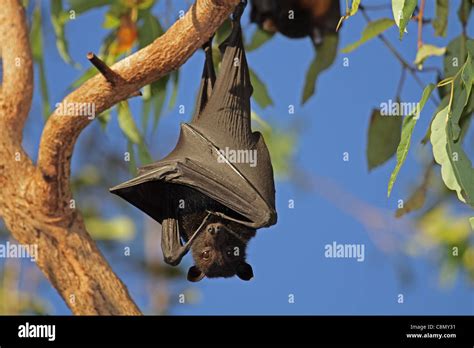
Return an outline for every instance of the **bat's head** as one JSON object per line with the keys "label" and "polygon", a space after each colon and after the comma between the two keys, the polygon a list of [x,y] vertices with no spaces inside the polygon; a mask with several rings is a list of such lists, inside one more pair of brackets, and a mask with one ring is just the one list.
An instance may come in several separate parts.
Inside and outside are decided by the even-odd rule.
{"label": "bat's head", "polygon": [[188,280],[195,282],[200,280],[205,277],[213,278],[218,277],[231,277],[236,275],[241,279],[247,281],[253,277],[253,272],[252,268],[246,261],[246,249],[249,239],[255,235],[255,230],[248,228],[237,223],[220,220],[206,225],[203,231],[196,239],[192,247],[192,253],[195,263],[188,271]]}

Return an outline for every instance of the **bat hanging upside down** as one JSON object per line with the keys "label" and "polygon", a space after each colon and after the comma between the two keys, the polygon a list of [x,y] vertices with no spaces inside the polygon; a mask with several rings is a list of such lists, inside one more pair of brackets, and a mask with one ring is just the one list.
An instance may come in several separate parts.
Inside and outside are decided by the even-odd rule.
{"label": "bat hanging upside down", "polygon": [[[252,90],[246,58],[243,46],[240,19],[246,3],[242,1],[233,13],[231,33],[221,46],[224,52],[218,78],[214,71],[210,41],[205,47],[206,59],[195,113],[190,123],[181,124],[181,130],[178,142],[174,150],[162,160],[140,168],[138,176],[111,189],[112,193],[117,194],[162,224],[162,248],[165,262],[173,266],[178,265],[185,254],[191,249],[195,264],[188,271],[188,281],[198,281],[205,277],[230,277],[235,275],[244,280],[250,280],[253,276],[253,269],[246,261],[246,249],[248,241],[255,236],[257,229],[274,225],[277,219],[275,207],[275,193],[272,164],[263,136],[258,132],[252,132],[250,118],[250,101]],[[224,149],[239,151],[255,151],[257,160],[255,164],[244,163],[222,155]]]}

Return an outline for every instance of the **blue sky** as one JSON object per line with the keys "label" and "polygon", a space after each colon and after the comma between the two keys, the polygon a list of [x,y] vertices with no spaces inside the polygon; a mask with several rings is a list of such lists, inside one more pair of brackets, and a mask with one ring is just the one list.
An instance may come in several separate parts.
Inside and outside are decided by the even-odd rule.
{"label": "blue sky", "polygon": [[[439,269],[434,257],[410,257],[400,252],[387,253],[379,248],[365,225],[323,196],[299,188],[292,182],[278,181],[276,185],[279,220],[276,226],[259,231],[249,246],[249,261],[253,266],[255,277],[250,283],[232,279],[205,280],[193,285],[199,292],[199,301],[193,304],[177,304],[170,309],[173,314],[474,314],[474,293],[466,278],[461,275],[450,287],[440,287],[438,280]],[[378,40],[371,41],[348,55],[339,54],[334,65],[319,77],[316,95],[303,106],[299,104],[305,73],[315,54],[309,39],[292,41],[278,34],[273,40],[247,56],[249,64],[267,85],[275,105],[263,110],[252,104],[261,117],[281,127],[299,123],[301,131],[297,144],[295,161],[298,167],[318,178],[329,178],[339,189],[378,209],[395,211],[398,198],[404,198],[421,173],[420,159],[431,151],[429,146],[423,149],[417,146],[411,151],[390,199],[386,198],[387,181],[394,164],[393,160],[372,172],[368,173],[365,154],[370,111],[381,103],[394,98],[401,68],[398,62]],[[64,97],[68,86],[88,67],[86,52],[97,52],[107,32],[101,27],[105,10],[93,10],[71,22],[66,31],[72,57],[83,66],[83,70],[76,70],[62,61],[55,48],[51,26],[48,22],[45,58],[52,106]],[[177,138],[180,123],[190,119],[202,69],[203,53],[194,54],[181,68],[177,104],[186,105],[187,115],[179,115],[177,107],[165,112],[155,137],[147,139],[154,158],[160,158],[173,147]],[[113,118],[104,134],[96,123],[87,128],[79,139],[79,143],[88,136],[97,134],[104,149],[121,153],[126,152],[126,142]],[[124,258],[111,265],[128,287],[133,297],[142,308],[147,303],[143,293],[147,283],[143,276],[134,272]],[[33,108],[28,123],[24,144],[30,155],[35,156],[42,126],[39,89],[36,81]],[[333,242],[365,244],[365,261],[360,263],[352,259],[329,259],[324,257],[324,246]],[[396,28],[389,29],[387,35],[409,62],[413,61],[416,53],[416,27],[412,23],[404,40],[399,43]],[[456,16],[458,1],[453,1],[447,39],[434,38],[432,27],[427,27],[424,36],[427,42],[444,46],[461,31]],[[365,25],[363,18],[357,15],[343,25],[340,36],[340,48],[356,41]],[[435,107],[428,102],[415,130],[414,139],[422,139]],[[69,310],[46,283],[40,291],[54,304],[55,314],[68,314]],[[104,187],[97,194],[107,215],[114,215],[113,206],[118,198],[108,193],[108,188]],[[404,101],[417,102],[422,91],[409,76],[403,94]],[[397,241],[404,240],[404,224],[389,218],[387,227]],[[87,154],[75,153],[72,171],[77,172],[87,163]],[[130,207],[126,212],[143,228],[143,214]],[[136,97],[131,103],[132,111],[138,119],[141,103]],[[132,243],[141,256],[142,235],[140,231]],[[247,34],[254,30],[254,25],[248,24],[248,8],[244,16],[244,27]],[[373,18],[390,17],[391,11],[371,13]],[[432,73],[421,76],[425,83],[434,81]],[[288,115],[287,110],[289,104],[296,105],[295,115]],[[403,282],[401,274],[410,273],[412,282]],[[175,10],[186,9],[183,1],[176,1]],[[124,171],[116,182],[126,180],[130,176]],[[350,160],[346,163],[342,159],[343,152],[349,152]],[[289,199],[295,200],[295,209],[288,209]],[[398,294],[404,294],[404,304],[397,303]],[[163,9],[159,7],[154,11],[158,17],[163,16]],[[349,67],[343,67],[343,57],[349,57]],[[433,58],[430,65],[438,65],[442,60]],[[189,255],[183,263],[188,267],[192,259]],[[294,295],[294,304],[287,301],[290,294]],[[185,279],[176,289],[187,286]],[[104,253],[110,257],[111,253],[107,248]],[[338,200],[343,207],[346,201]]]}

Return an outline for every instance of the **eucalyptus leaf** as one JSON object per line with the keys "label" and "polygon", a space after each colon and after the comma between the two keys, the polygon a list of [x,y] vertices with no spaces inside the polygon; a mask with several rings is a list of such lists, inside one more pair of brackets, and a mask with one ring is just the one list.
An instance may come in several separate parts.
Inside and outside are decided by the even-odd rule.
{"label": "eucalyptus leaf", "polygon": [[434,45],[427,44],[423,44],[418,50],[415,60],[414,64],[417,65],[420,70],[421,70],[424,62],[427,58],[434,56],[442,56],[446,53],[446,48],[444,47],[438,47]]}
{"label": "eucalyptus leaf", "polygon": [[435,87],[436,86],[432,84],[425,87],[419,105],[416,110],[412,115],[406,116],[403,122],[402,126],[401,139],[397,149],[397,162],[389,180],[388,187],[387,196],[390,196],[393,186],[397,178],[399,172],[406,159],[409,150],[411,145],[411,139],[413,132],[415,126],[423,108]]}
{"label": "eucalyptus leaf", "polygon": [[273,101],[269,95],[266,85],[262,82],[256,73],[251,69],[249,69],[249,71],[252,87],[253,85],[253,92],[252,96],[256,102],[261,108],[265,108],[268,106],[273,105]]}
{"label": "eucalyptus leaf", "polygon": [[436,0],[436,16],[432,23],[435,30],[435,35],[445,37],[447,28],[449,11],[449,0]]}
{"label": "eucalyptus leaf", "polygon": [[68,47],[68,43],[66,39],[65,32],[65,25],[68,20],[68,16],[63,10],[62,0],[51,0],[51,20],[56,37],[56,45],[59,53],[62,59],[68,64],[78,67],[77,63],[74,63],[69,53]]}
{"label": "eucalyptus leaf", "polygon": [[347,46],[340,51],[343,53],[347,53],[351,52],[357,48],[362,44],[376,37],[394,25],[396,23],[391,19],[387,18],[383,18],[372,22],[369,22],[363,31],[360,39],[357,41]]}
{"label": "eucalyptus leaf", "polygon": [[368,139],[366,152],[369,171],[378,166],[384,163],[392,157],[395,153],[400,140],[400,134],[402,122],[402,117],[396,116],[382,115],[379,109],[374,109],[371,114],[368,132]]}
{"label": "eucalyptus leaf", "polygon": [[406,30],[407,25],[412,17],[414,11],[417,5],[417,0],[392,0],[392,10],[395,22],[399,28],[399,34],[401,40],[403,36],[407,31]]}
{"label": "eucalyptus leaf", "polygon": [[315,92],[315,88],[317,79],[320,73],[325,70],[329,68],[333,63],[337,55],[338,37],[337,33],[331,33],[324,36],[322,42],[316,49],[316,56],[310,66],[307,72],[304,86],[303,90],[302,103],[304,104]]}
{"label": "eucalyptus leaf", "polygon": [[260,47],[274,36],[274,33],[270,33],[259,28],[257,28],[253,34],[253,35],[250,42],[246,47],[246,51],[249,52],[254,50]]}

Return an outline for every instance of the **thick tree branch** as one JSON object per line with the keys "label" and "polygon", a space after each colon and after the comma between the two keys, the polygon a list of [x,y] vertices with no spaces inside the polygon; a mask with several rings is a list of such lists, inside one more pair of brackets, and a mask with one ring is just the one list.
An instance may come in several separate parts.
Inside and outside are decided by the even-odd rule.
{"label": "thick tree branch", "polygon": [[[70,161],[75,143],[81,131],[91,122],[90,115],[61,115],[57,109],[46,123],[40,142],[38,165],[34,165],[21,146],[21,137],[25,120],[31,104],[32,84],[32,63],[25,18],[18,0],[1,0],[0,11],[0,46],[4,67],[4,76],[0,94],[0,214],[11,233],[20,243],[38,246],[37,264],[75,314],[140,314],[139,310],[129,295],[126,287],[114,273],[87,232],[80,212],[75,209],[69,185],[70,171]],[[117,78],[111,83],[99,73],[65,98],[62,103],[94,103],[97,115],[122,100],[137,94],[140,88],[158,79],[183,64],[215,31],[228,16],[239,0],[197,0],[182,20],[178,20],[164,35],[145,48],[111,67]],[[14,63],[19,56],[22,69],[15,70]]]}
{"label": "thick tree branch", "polygon": [[0,112],[2,125],[7,128],[9,132],[13,133],[16,139],[21,143],[21,137],[24,123],[30,109],[32,99],[33,87],[33,78],[32,57],[29,42],[28,30],[25,21],[25,15],[22,6],[15,0],[2,0],[0,14],[0,23],[2,26],[0,33],[0,55],[2,59],[3,69],[3,81],[1,81],[0,94]]}

